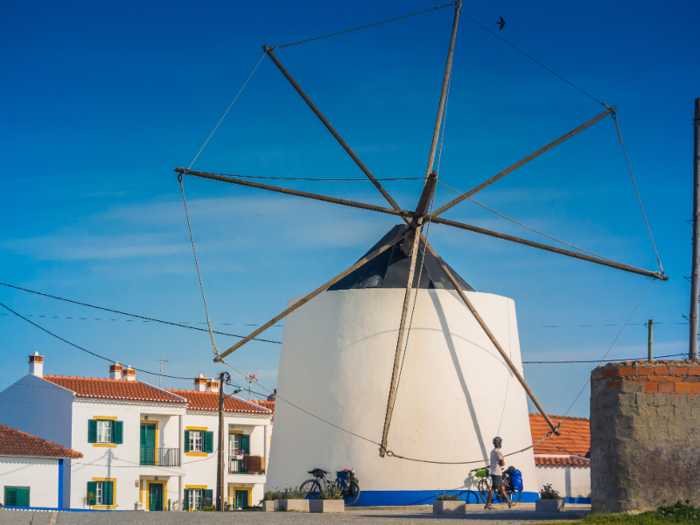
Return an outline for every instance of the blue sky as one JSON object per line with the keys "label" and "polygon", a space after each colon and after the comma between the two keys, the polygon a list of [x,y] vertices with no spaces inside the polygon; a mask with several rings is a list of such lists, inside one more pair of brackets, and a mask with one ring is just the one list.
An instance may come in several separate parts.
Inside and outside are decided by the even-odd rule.
{"label": "blue sky", "polygon": [[[197,324],[205,321],[180,194],[173,168],[189,164],[263,53],[260,46],[287,43],[374,22],[438,5],[413,0],[338,4],[326,2],[67,2],[24,2],[5,5],[0,27],[3,72],[1,118],[3,155],[0,247],[1,281],[82,301],[167,320]],[[692,196],[692,110],[700,91],[695,22],[700,10],[693,2],[503,2],[465,2],[464,12],[496,31],[500,15],[508,22],[500,35],[602,101],[618,107],[619,120],[646,210],[669,281],[655,283],[611,352],[611,359],[646,355],[646,319],[654,318],[656,355],[686,352],[690,259]],[[208,303],[215,329],[245,334],[283,309],[288,298],[310,290],[350,265],[395,223],[391,217],[189,178],[185,185]],[[447,8],[375,28],[279,50],[277,56],[377,177],[418,177],[424,175],[454,10]],[[596,359],[603,356],[620,329],[623,324],[648,285],[649,279],[436,225],[429,234],[436,249],[476,289],[512,297],[516,304],[524,360]],[[446,184],[465,191],[605,109],[462,17],[457,42],[440,176]],[[597,253],[654,271],[656,264],[613,124],[610,117],[475,196],[477,200],[530,226]],[[192,168],[259,176],[362,178],[361,174],[267,57]],[[178,376],[215,375],[208,334],[137,321],[1,288],[0,301],[23,314],[49,316],[33,320],[76,344],[139,368],[157,370],[159,359],[168,359],[163,371]],[[28,353],[46,354],[46,373],[106,377],[108,364],[50,338],[18,318],[0,315],[2,388],[25,373]],[[585,365],[525,365],[526,376],[545,407],[555,415],[567,411],[593,366]],[[273,388],[276,381],[279,345],[254,342],[235,354],[234,362],[241,370],[260,371],[260,383]],[[384,205],[381,196],[366,182],[289,182],[289,187]],[[444,216],[535,240],[545,239],[465,202]],[[420,181],[386,182],[386,186],[404,208],[413,207],[420,190]],[[572,415],[588,416],[587,392],[572,409]],[[453,198],[444,188],[438,188],[437,205]],[[282,328],[271,328],[265,336],[280,340]],[[182,381],[163,379],[164,386],[187,387]],[[236,340],[220,336],[219,348]]]}

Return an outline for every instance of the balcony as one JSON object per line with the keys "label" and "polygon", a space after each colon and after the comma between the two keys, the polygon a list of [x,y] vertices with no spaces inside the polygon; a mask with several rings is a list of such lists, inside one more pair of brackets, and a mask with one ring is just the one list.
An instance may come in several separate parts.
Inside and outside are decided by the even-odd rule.
{"label": "balcony", "polygon": [[180,451],[176,448],[157,448],[141,447],[140,452],[140,465],[167,467],[180,467]]}
{"label": "balcony", "polygon": [[244,459],[229,459],[229,474],[244,474],[261,475],[265,475],[264,466],[262,472],[249,473],[247,469],[244,466]]}

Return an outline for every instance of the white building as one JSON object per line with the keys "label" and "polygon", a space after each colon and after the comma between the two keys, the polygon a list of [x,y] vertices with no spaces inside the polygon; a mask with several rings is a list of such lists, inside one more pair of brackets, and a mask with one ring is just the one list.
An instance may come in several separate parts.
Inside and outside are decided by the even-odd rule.
{"label": "white building", "polygon": [[8,508],[34,507],[56,509],[62,508],[64,489],[63,479],[64,461],[68,459],[79,459],[83,457],[81,453],[7,426],[0,424],[0,491],[1,503]]}
{"label": "white building", "polygon": [[[0,393],[0,422],[83,453],[83,459],[66,460],[63,472],[63,508],[84,508],[88,493],[92,494],[91,508],[130,510],[141,508],[148,510],[184,509],[214,503],[216,489],[219,389],[218,381],[202,377],[195,379],[194,390],[165,390],[138,380],[134,369],[117,364],[110,366],[110,379],[43,375],[43,356],[30,356],[30,374]],[[265,486],[272,411],[254,403],[230,396],[225,399],[225,433],[226,495],[229,504],[239,507],[257,504],[262,498]]]}

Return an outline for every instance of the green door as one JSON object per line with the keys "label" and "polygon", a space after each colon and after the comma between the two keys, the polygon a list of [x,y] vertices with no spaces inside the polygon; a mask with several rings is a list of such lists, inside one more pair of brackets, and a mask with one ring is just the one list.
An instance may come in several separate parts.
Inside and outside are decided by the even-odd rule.
{"label": "green door", "polygon": [[163,511],[163,484],[158,483],[156,484],[149,484],[149,504],[148,511]]}
{"label": "green door", "polygon": [[250,506],[249,505],[249,492],[246,490],[235,490],[236,507],[238,509]]}
{"label": "green door", "polygon": [[140,465],[156,465],[156,445],[155,441],[156,431],[156,425],[152,423],[141,423],[140,430]]}

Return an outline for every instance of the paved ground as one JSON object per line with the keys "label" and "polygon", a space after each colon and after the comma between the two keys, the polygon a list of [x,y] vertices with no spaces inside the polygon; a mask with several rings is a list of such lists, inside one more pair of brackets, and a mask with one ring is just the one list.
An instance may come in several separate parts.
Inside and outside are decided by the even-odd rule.
{"label": "paved ground", "polygon": [[437,523],[442,520],[459,521],[468,521],[470,525],[515,525],[568,520],[575,520],[582,516],[587,515],[590,509],[590,505],[567,505],[567,512],[554,514],[550,513],[535,513],[534,504],[524,504],[512,510],[499,506],[493,511],[484,511],[481,505],[469,505],[465,516],[433,515],[430,507],[421,507],[394,509],[360,508],[349,511],[343,514],[320,514],[273,512],[233,512],[227,513],[191,512],[165,513],[124,511],[126,512],[62,512],[58,513],[50,512],[15,511],[0,510],[0,524],[16,525],[205,525],[244,524],[248,525],[319,524],[328,524],[339,525],[372,523],[399,524]]}

